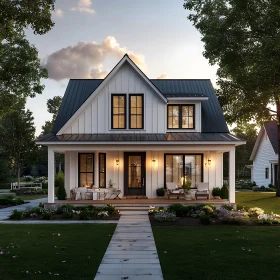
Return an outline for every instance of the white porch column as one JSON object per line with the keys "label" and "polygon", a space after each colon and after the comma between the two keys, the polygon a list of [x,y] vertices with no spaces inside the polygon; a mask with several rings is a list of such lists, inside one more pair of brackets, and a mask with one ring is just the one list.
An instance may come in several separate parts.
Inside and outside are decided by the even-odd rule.
{"label": "white porch column", "polygon": [[54,180],[55,174],[54,157],[54,152],[52,148],[48,147],[48,203],[54,203]]}
{"label": "white porch column", "polygon": [[229,150],[229,202],[231,203],[235,203],[235,147],[234,147]]}

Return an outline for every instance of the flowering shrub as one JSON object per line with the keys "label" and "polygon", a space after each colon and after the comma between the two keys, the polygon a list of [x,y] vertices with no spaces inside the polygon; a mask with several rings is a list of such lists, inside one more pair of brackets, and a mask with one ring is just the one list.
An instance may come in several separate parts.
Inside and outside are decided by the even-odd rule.
{"label": "flowering shrub", "polygon": [[260,208],[256,207],[252,207],[254,208],[250,208],[248,211],[248,215],[251,217],[258,217],[260,215],[264,214],[264,210]]}
{"label": "flowering shrub", "polygon": [[202,210],[206,215],[213,214],[214,210],[212,206],[211,208],[211,205],[206,205],[204,206],[203,206]]}
{"label": "flowering shrub", "polygon": [[258,222],[262,224],[275,224],[280,223],[280,216],[272,213],[270,214],[260,214],[258,217]]}
{"label": "flowering shrub", "polygon": [[102,211],[100,212],[96,215],[100,218],[108,217],[109,215],[108,216],[108,211]]}
{"label": "flowering shrub", "polygon": [[14,211],[13,209],[11,216],[10,214],[9,219],[14,220],[21,220],[23,217],[23,211],[19,211],[15,209]]}
{"label": "flowering shrub", "polygon": [[162,207],[160,207],[150,206],[149,211],[148,209],[148,214],[152,214],[157,213],[166,212],[166,208]]}
{"label": "flowering shrub", "polygon": [[162,212],[160,213],[156,213],[154,216],[155,220],[159,222],[175,222],[179,219],[174,213]]}

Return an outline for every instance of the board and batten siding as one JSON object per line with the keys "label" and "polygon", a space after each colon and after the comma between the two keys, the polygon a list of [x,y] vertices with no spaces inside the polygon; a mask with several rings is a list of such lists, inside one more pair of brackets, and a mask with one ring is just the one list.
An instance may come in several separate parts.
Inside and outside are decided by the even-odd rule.
{"label": "board and batten siding", "polygon": [[[107,133],[166,133],[167,129],[167,105],[162,99],[142,78],[129,64],[125,63],[97,95],[93,99],[84,110],[70,125],[62,134],[84,134]],[[127,129],[111,129],[111,94],[127,94],[127,116],[126,125]],[[138,130],[129,129],[129,114],[129,94],[144,94],[144,129],[136,129]],[[201,106],[200,102],[189,101],[188,104],[195,104],[195,129],[191,130],[187,132],[201,132]],[[172,103],[179,103],[173,101]],[[173,130],[177,132],[179,130]]]}
{"label": "board and batten siding", "polygon": [[[270,161],[278,160],[277,159],[277,154],[275,154],[274,150],[268,137],[266,131],[264,131],[263,135],[260,142],[257,153],[253,162],[253,170],[252,181],[255,181],[256,183],[259,187],[263,185],[263,186],[267,187],[271,182],[271,165]],[[269,175],[267,180],[265,177],[265,169],[269,167]]]}
{"label": "board and batten siding", "polygon": [[[135,71],[132,67],[127,64],[124,64],[115,75],[92,101],[70,126],[65,133],[68,134],[82,134],[86,133],[90,134],[99,133],[145,133],[165,133],[166,129],[166,121],[167,117],[166,104],[140,76]],[[111,129],[111,94],[127,94],[127,128],[128,128],[128,109],[129,99],[128,101],[129,94],[138,94],[144,94],[144,129],[136,130],[129,129]]]}

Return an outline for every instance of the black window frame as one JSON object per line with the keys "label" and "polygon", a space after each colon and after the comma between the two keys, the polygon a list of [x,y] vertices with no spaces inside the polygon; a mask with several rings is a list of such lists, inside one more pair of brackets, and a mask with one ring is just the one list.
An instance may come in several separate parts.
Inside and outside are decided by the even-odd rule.
{"label": "black window frame", "polygon": [[[119,130],[126,129],[127,127],[126,122],[127,124],[127,95],[125,94],[111,94],[111,129],[115,129]],[[124,114],[114,114],[114,109],[113,111],[114,107],[113,100],[115,96],[123,96],[124,98]],[[115,128],[114,125],[113,118],[114,120],[114,115],[124,115],[124,128]]]}
{"label": "black window frame", "polygon": [[[193,156],[201,156],[201,182],[204,182],[204,171],[203,167],[204,159],[204,154],[198,153],[164,153],[164,187],[166,190],[166,156],[183,156],[183,164],[184,168],[183,169],[185,172],[185,157],[186,155]],[[184,175],[185,177],[185,174]]]}
{"label": "black window frame", "polygon": [[[138,130],[144,129],[144,94],[129,94],[129,129]],[[132,128],[131,125],[131,115],[132,117],[131,108],[131,97],[134,96],[141,96],[142,98],[142,127],[140,128]],[[140,115],[136,113],[137,114],[132,114],[135,115]],[[137,121],[136,122],[137,124]]]}
{"label": "black window frame", "polygon": [[[94,172],[95,166],[95,160],[94,162],[95,156],[94,158],[95,154],[93,153],[78,153],[78,181],[79,187],[81,187],[80,182],[80,174],[83,173],[83,174],[86,173],[86,174],[88,173],[92,173],[93,175],[93,183],[92,183],[94,186],[95,182],[95,176]],[[92,155],[92,163],[93,169],[92,167],[92,172],[82,172],[80,171],[81,167],[80,162],[81,155]]]}
{"label": "black window frame", "polygon": [[[167,129],[182,130],[182,129],[185,130],[195,129],[195,104],[168,104],[167,107]],[[193,127],[191,128],[183,128],[182,125],[182,117],[183,119],[182,112],[182,107],[184,106],[193,107]],[[169,125],[169,121],[168,108],[171,106],[178,106],[179,108],[179,127],[177,128],[170,128]]]}
{"label": "black window frame", "polygon": [[[106,188],[106,157],[106,153],[99,153],[98,160],[99,160],[98,164],[99,168],[98,173],[99,171],[99,188]],[[105,156],[104,157],[104,172],[102,172],[101,171],[101,155]],[[103,174],[104,173],[104,183],[105,185],[103,186],[101,186],[100,181],[100,174]]]}
{"label": "black window frame", "polygon": [[269,179],[269,169],[267,166],[265,169],[265,179]]}

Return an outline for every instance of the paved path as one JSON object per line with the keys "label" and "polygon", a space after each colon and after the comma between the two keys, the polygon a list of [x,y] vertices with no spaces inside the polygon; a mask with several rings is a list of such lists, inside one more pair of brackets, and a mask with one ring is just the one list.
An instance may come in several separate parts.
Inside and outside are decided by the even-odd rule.
{"label": "paved path", "polygon": [[31,208],[36,207],[42,202],[47,202],[47,198],[40,198],[42,199],[29,200],[29,203],[23,204],[16,206],[0,209],[0,221],[3,220],[8,219],[8,217],[14,209],[21,211],[25,210],[27,208]]}
{"label": "paved path", "polygon": [[99,267],[96,275],[94,279],[97,280],[125,280],[123,279],[132,280],[163,280],[163,277],[152,231],[148,216],[149,215],[122,215],[110,243]]}

